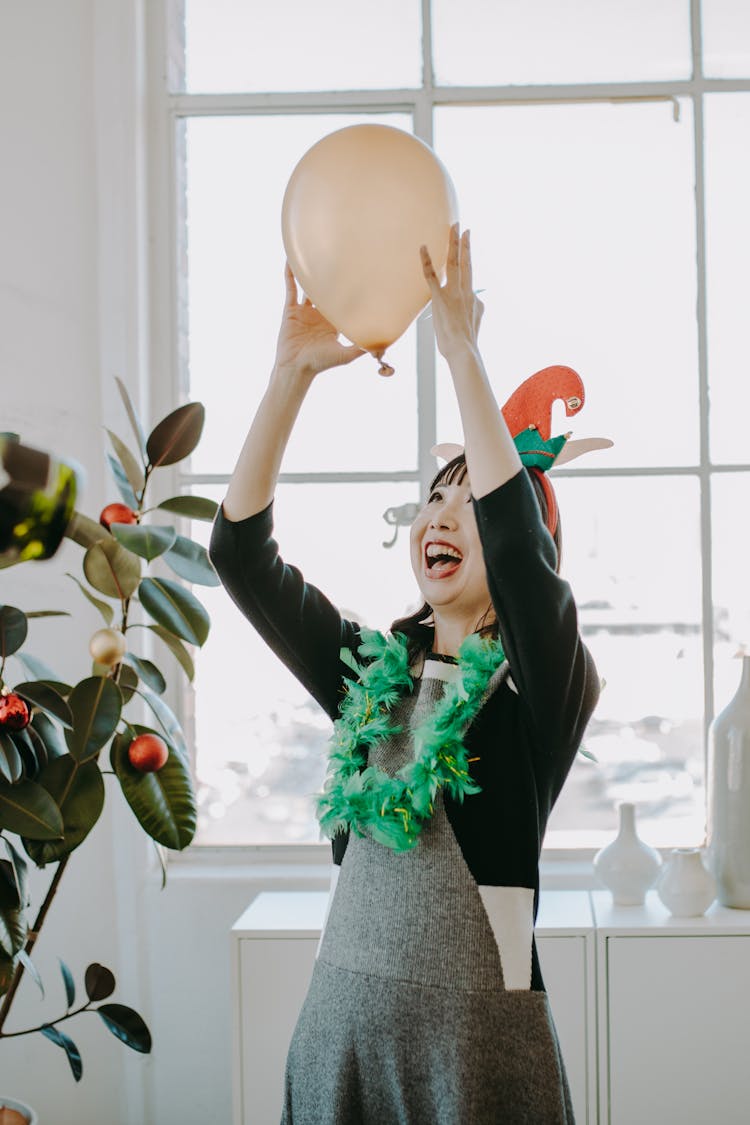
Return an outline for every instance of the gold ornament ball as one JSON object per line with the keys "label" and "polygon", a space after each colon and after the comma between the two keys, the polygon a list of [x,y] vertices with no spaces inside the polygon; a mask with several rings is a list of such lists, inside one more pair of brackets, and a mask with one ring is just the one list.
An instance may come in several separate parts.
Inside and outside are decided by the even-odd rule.
{"label": "gold ornament ball", "polygon": [[120,632],[110,628],[102,628],[93,634],[90,640],[89,647],[93,659],[101,665],[112,666],[120,662],[126,651],[127,645],[125,636]]}

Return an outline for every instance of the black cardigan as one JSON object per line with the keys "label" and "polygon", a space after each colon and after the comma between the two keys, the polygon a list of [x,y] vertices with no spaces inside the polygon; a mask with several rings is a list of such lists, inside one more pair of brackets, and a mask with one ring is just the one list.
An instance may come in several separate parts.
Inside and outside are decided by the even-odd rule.
{"label": "black cardigan", "polygon": [[[538,864],[548,817],[574,760],[598,697],[599,683],[591,656],[580,637],[575,603],[568,583],[555,573],[555,546],[541,518],[539,506],[527,473],[522,471],[474,504],[490,591],[513,684],[505,680],[485,703],[465,737],[472,776],[482,790],[460,803],[444,795],[447,814],[469,869],[478,884],[534,888],[534,922],[538,911]],[[273,539],[272,506],[241,521],[230,521],[220,508],[213,527],[209,556],[231,598],[280,658],[333,720],[337,717],[345,679],[352,673],[339,657],[341,647],[357,650],[360,626],[344,617],[318,589],[306,583],[299,570],[283,561]],[[333,861],[340,865],[349,836],[340,834],[333,841]],[[535,955],[532,988],[542,986]]]}

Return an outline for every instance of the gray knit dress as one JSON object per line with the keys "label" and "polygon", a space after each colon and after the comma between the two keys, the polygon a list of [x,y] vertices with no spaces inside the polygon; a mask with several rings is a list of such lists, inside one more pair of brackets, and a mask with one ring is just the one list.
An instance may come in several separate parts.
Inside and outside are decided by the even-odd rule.
{"label": "gray knit dress", "polygon": [[[351,835],[335,887],[310,986],[288,1052],[282,1125],[558,1125],[572,1125],[574,1119],[567,1079],[546,991],[505,987],[501,957],[478,887],[466,864],[439,794],[434,815],[426,824],[414,849],[400,855],[368,838]],[[403,698],[391,714],[405,732],[416,725],[439,699],[455,667],[428,658],[413,695]],[[393,775],[413,753],[409,735],[394,735],[370,752],[369,762]]]}

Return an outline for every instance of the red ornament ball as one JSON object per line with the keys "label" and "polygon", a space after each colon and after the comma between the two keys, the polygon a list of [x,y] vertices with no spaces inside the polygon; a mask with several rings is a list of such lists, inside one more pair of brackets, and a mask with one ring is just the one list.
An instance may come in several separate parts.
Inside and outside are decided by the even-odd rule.
{"label": "red ornament ball", "polygon": [[163,767],[169,756],[169,751],[165,741],[158,736],[148,733],[144,733],[133,739],[128,748],[128,756],[132,766],[141,772],[155,772]]}
{"label": "red ornament ball", "polygon": [[31,716],[29,705],[20,697],[13,692],[0,696],[0,728],[17,731],[24,729],[29,723]]}
{"label": "red ornament ball", "polygon": [[119,523],[134,524],[138,522],[136,514],[131,508],[123,503],[115,502],[106,506],[102,511],[99,518],[99,522],[108,529],[112,523]]}

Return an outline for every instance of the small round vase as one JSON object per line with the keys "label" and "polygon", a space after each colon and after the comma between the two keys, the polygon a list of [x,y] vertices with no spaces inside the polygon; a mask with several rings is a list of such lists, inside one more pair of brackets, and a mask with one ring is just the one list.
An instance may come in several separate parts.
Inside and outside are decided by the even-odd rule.
{"label": "small round vase", "polygon": [[0,1094],[0,1122],[7,1121],[12,1122],[20,1118],[29,1125],[38,1125],[38,1117],[35,1111],[25,1103],[20,1102],[14,1099],[8,1098]]}
{"label": "small round vase", "polygon": [[659,898],[673,916],[688,917],[703,915],[716,897],[716,880],[704,865],[700,848],[678,848],[672,850],[669,860],[662,868],[656,883],[656,888]]}
{"label": "small round vase", "polygon": [[661,867],[661,857],[658,851],[644,843],[637,834],[635,823],[635,804],[622,801],[619,806],[619,831],[614,841],[600,850],[595,856],[593,862],[595,873],[602,884],[612,892],[613,902],[618,905],[640,905],[644,903],[646,891],[655,883]]}

